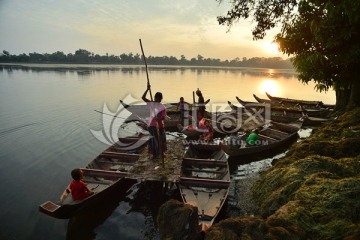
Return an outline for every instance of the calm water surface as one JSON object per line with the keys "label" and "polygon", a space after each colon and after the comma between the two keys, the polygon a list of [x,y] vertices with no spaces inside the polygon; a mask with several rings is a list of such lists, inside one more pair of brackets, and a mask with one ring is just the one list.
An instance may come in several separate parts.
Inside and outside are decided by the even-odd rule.
{"label": "calm water surface", "polygon": [[[2,172],[0,176],[0,185],[3,198],[0,207],[0,239],[159,239],[155,218],[159,205],[167,199],[167,195],[154,199],[152,193],[159,187],[136,184],[125,194],[113,197],[94,211],[68,220],[54,219],[38,212],[38,205],[47,200],[57,201],[59,195],[70,180],[70,171],[76,167],[83,167],[108,146],[93,136],[90,130],[101,130],[103,126],[103,116],[93,110],[103,111],[104,103],[113,113],[119,108],[119,99],[129,98],[129,93],[135,101],[140,101],[142,94],[146,88],[146,75],[144,67],[68,65],[26,65],[22,67],[0,65],[0,167]],[[212,104],[225,103],[229,100],[238,105],[235,95],[245,100],[254,101],[252,94],[265,98],[265,91],[278,96],[322,101],[329,104],[335,103],[335,92],[320,93],[314,92],[314,85],[304,85],[298,82],[294,71],[288,70],[254,69],[235,69],[170,67],[149,67],[149,73],[153,94],[157,91],[162,91],[164,96],[163,102],[177,102],[181,95],[191,103],[192,92],[198,88],[202,89],[205,99],[210,98]],[[238,174],[236,166],[231,175]]]}

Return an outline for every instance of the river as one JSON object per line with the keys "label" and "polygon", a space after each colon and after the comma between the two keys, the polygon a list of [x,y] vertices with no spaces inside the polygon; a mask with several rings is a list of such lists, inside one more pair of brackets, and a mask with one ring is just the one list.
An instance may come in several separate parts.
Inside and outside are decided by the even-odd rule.
{"label": "river", "polygon": [[[93,131],[101,131],[107,126],[103,116],[94,110],[116,113],[119,107],[119,99],[125,99],[134,103],[140,102],[141,96],[146,88],[146,74],[144,66],[90,65],[40,65],[32,64],[14,65],[0,64],[0,167],[2,172],[0,176],[0,187],[3,198],[0,207],[0,218],[2,222],[0,229],[0,239],[158,239],[158,232],[155,219],[158,208],[169,196],[156,197],[153,193],[159,187],[134,184],[127,193],[114,197],[88,213],[69,220],[54,219],[38,212],[38,205],[48,200],[57,201],[59,195],[70,180],[70,171],[77,167],[83,167],[108,146],[93,135]],[[183,67],[149,66],[149,74],[153,95],[157,90],[163,93],[163,102],[177,102],[181,96],[192,103],[193,91],[200,87],[206,99],[210,98],[212,106],[226,106],[228,100],[239,106],[235,98],[237,96],[244,100],[254,101],[252,94],[265,98],[265,91],[276,96],[314,100],[321,100],[325,103],[335,104],[335,92],[322,93],[316,92],[313,84],[305,85],[297,81],[296,73],[292,70],[258,69],[247,68]],[[232,178],[237,180],[244,170],[244,166],[233,166],[232,171]],[[256,166],[260,169],[265,166]]]}

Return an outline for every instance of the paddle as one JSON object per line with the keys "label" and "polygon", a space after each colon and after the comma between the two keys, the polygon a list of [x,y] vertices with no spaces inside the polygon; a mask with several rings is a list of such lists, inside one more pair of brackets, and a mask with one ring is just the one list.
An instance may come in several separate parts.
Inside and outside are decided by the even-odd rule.
{"label": "paddle", "polygon": [[[147,78],[147,85],[149,89],[151,100],[152,103],[153,101],[153,99],[151,91],[149,78],[147,64],[146,59],[143,48],[142,43],[140,38],[139,40],[141,49],[145,65],[146,72]],[[164,159],[162,148],[162,138],[161,140],[159,129],[158,123],[156,120],[156,127],[158,140],[158,144],[159,150],[162,160],[162,164],[163,168],[165,168],[165,164]]]}

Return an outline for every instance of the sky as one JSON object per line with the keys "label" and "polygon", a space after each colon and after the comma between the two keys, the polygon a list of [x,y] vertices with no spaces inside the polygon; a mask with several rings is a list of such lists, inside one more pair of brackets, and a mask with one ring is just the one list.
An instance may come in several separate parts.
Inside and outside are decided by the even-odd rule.
{"label": "sky", "polygon": [[255,25],[250,20],[240,21],[229,30],[228,26],[218,25],[217,16],[225,15],[231,7],[226,0],[221,4],[214,0],[56,0],[0,0],[0,53],[4,50],[16,55],[24,53],[53,53],[60,50],[66,54],[73,53],[79,49],[84,49],[99,55],[119,55],[123,53],[141,54],[139,39],[141,39],[146,56],[173,56],[179,59],[182,54],[188,59],[201,55],[206,58],[218,58],[222,60],[231,60],[236,58],[267,57],[288,57],[278,52],[275,45],[271,43],[278,29],[267,33],[266,39],[253,41],[251,30]]}

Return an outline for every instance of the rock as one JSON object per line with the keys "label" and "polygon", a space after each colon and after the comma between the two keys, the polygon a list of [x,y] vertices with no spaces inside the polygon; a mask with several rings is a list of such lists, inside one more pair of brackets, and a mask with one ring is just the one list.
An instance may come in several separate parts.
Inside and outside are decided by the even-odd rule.
{"label": "rock", "polygon": [[171,199],[160,207],[157,219],[160,235],[160,239],[166,239],[177,240],[175,239],[184,240],[191,240],[196,239],[199,233],[198,222],[198,212],[197,208],[187,204],[183,204],[183,203],[173,199]]}

